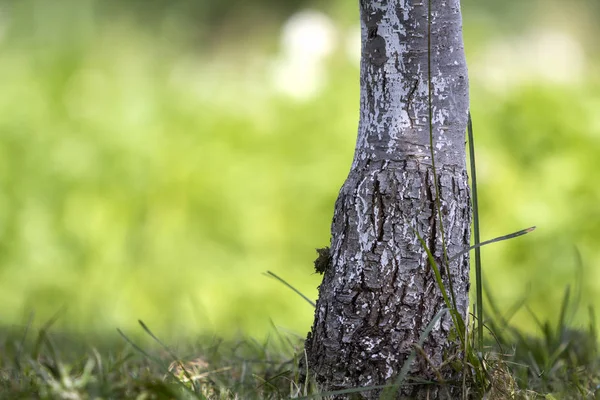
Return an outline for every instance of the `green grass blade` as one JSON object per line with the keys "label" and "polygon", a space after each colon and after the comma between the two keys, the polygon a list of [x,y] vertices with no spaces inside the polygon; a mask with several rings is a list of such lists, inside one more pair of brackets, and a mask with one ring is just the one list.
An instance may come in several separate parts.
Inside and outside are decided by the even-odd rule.
{"label": "green grass blade", "polygon": [[[404,363],[393,385],[386,389],[382,394],[380,400],[394,399],[398,390],[402,385],[416,356],[416,351],[414,347]],[[422,347],[425,341],[431,332],[436,323],[442,318],[445,313],[451,311],[447,308],[442,308],[433,318],[426,327],[426,328],[420,335],[417,346]]]}
{"label": "green grass blade", "polygon": [[564,294],[559,316],[559,319],[557,323],[555,341],[560,342],[563,335],[567,328],[566,323],[567,313],[570,301],[570,286],[567,286]]}
{"label": "green grass blade", "polygon": [[468,135],[470,162],[472,194],[473,218],[473,228],[474,238],[475,252],[475,264],[476,294],[477,332],[477,350],[481,355],[483,352],[483,294],[482,283],[480,241],[480,231],[477,184],[474,141],[473,135],[472,120],[470,112],[468,113],[468,123],[467,127]]}
{"label": "green grass blade", "polygon": [[186,385],[176,376],[170,371],[168,367],[164,365],[162,361],[152,356],[126,336],[118,327],[117,331],[122,338],[128,343],[137,351],[148,359],[152,361],[157,365],[160,366],[163,371],[177,382],[179,386],[183,388],[184,390],[195,398],[203,400],[207,400],[201,393],[197,393],[190,388]]}
{"label": "green grass blade", "polygon": [[414,232],[427,254],[430,266],[434,272],[435,279],[438,286],[440,290],[447,307],[451,309],[453,304],[451,303],[449,298],[444,284],[442,280],[438,265],[437,264],[433,255],[425,242],[416,229],[412,228]]}
{"label": "green grass blade", "polygon": [[431,0],[428,1],[427,22],[427,60],[427,79],[428,101],[428,116],[429,138],[430,151],[433,175],[433,182],[435,190],[435,202],[437,217],[439,220],[440,233],[441,237],[445,269],[448,277],[449,291],[453,306],[448,308],[456,310],[457,308],[455,296],[450,270],[450,265],[445,237],[445,233],[443,223],[443,215],[441,209],[441,197],[438,182],[435,158],[433,131],[433,106],[432,102],[433,92],[431,65],[431,45],[432,41],[431,34]]}
{"label": "green grass blade", "polygon": [[[412,228],[414,232],[427,254],[430,266],[434,272],[434,276],[447,308],[449,309],[456,329],[462,342],[464,339],[464,333],[465,328],[463,318],[458,312],[456,308],[454,308],[442,279],[439,267],[438,266],[433,255],[425,242],[416,229]],[[451,280],[450,276],[447,277]]]}
{"label": "green grass blade", "polygon": [[266,271],[265,275],[275,279],[277,280],[286,286],[300,296],[311,305],[311,306],[316,307],[316,303],[311,300],[297,289],[290,284],[286,281],[274,273],[270,271]]}
{"label": "green grass blade", "polygon": [[570,303],[570,311],[568,316],[567,325],[571,325],[580,306],[583,288],[584,269],[582,257],[579,249],[575,246],[575,257],[576,277],[574,291],[574,299]]}
{"label": "green grass blade", "polygon": [[452,262],[456,260],[461,256],[471,250],[478,249],[484,246],[489,244],[506,240],[518,237],[526,234],[531,232],[537,228],[533,226],[510,234],[509,234],[494,238],[469,247],[463,249],[453,256],[451,257],[449,261]]}
{"label": "green grass blade", "polygon": [[185,377],[187,378],[191,385],[195,388],[195,383],[188,371],[180,360],[180,358],[150,330],[147,326],[142,320],[138,320],[138,322],[144,331],[163,348],[182,370]]}
{"label": "green grass blade", "polygon": [[20,343],[17,348],[14,356],[14,360],[15,364],[20,371],[21,369],[21,359],[22,353],[26,345],[27,338],[32,325],[33,324],[34,314],[32,311],[29,316],[28,321],[25,327]]}
{"label": "green grass blade", "polygon": [[40,329],[39,332],[38,337],[35,343],[33,350],[32,358],[37,359],[41,351],[43,343],[47,342],[46,336],[48,331],[50,328],[66,310],[66,306],[62,306]]}

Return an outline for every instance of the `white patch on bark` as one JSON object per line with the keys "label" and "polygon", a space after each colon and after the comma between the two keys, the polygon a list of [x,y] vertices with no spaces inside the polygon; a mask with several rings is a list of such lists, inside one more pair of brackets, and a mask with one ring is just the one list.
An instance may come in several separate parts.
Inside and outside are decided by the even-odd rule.
{"label": "white patch on bark", "polygon": [[434,125],[436,124],[445,125],[446,121],[450,116],[449,111],[446,109],[438,108],[434,107],[433,113],[432,117],[433,117],[432,121]]}
{"label": "white patch on bark", "polygon": [[394,357],[389,357],[393,359],[389,360],[389,358],[386,363],[386,371],[385,378],[386,380],[390,378],[391,378],[394,373],[394,369],[392,365],[392,363],[394,363],[396,361]]}
{"label": "white patch on bark", "polygon": [[366,217],[369,210],[369,205],[363,191],[363,188],[367,181],[367,180],[371,181],[372,177],[367,175],[359,185],[358,188],[359,195],[357,197],[356,205],[356,209],[357,215],[361,217],[358,220],[358,229],[360,249],[362,251],[367,251],[369,247],[370,237],[373,236],[373,229],[370,223]]}
{"label": "white patch on bark", "polygon": [[365,350],[370,353],[371,353],[374,348],[380,344],[382,340],[381,338],[376,338],[366,337],[361,340],[361,345],[364,346]]}
{"label": "white patch on bark", "polygon": [[[448,96],[446,92],[447,86],[448,88],[448,83],[446,79],[440,76],[436,76],[438,77],[432,77],[431,82],[433,90],[433,95],[438,96],[439,100],[443,100],[447,98]],[[441,75],[441,71],[439,74]]]}
{"label": "white patch on bark", "polygon": [[384,248],[383,253],[382,251],[381,262],[384,267],[385,266],[389,264],[389,256],[387,248]]}

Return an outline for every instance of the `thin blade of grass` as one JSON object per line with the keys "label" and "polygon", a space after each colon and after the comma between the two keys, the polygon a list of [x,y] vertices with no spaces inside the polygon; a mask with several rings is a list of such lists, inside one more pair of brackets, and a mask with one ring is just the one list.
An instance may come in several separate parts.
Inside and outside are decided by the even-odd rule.
{"label": "thin blade of grass", "polygon": [[526,286],[525,292],[508,310],[505,314],[503,318],[506,327],[517,313],[519,311],[524,308],[529,298],[531,291],[531,283]]}
{"label": "thin blade of grass", "polygon": [[103,360],[98,350],[94,347],[92,347],[91,352],[92,350],[92,355],[96,365],[97,365],[98,376],[100,382],[106,382],[106,378]]}
{"label": "thin blade of grass", "polygon": [[482,242],[476,245],[471,246],[460,251],[458,253],[451,257],[449,261],[452,262],[456,260],[461,256],[466,253],[470,251],[492,243],[498,242],[518,237],[526,234],[531,232],[536,229],[536,226],[533,226],[507,235],[500,236],[493,239]]}
{"label": "thin blade of grass", "polygon": [[293,356],[297,350],[297,346],[294,346],[288,335],[284,335],[279,327],[275,325],[274,321],[271,319],[269,319],[270,324],[275,333],[281,348],[281,352],[285,352]]}
{"label": "thin blade of grass", "polygon": [[468,122],[467,127],[470,159],[472,204],[473,208],[473,224],[474,240],[475,250],[475,266],[476,288],[476,302],[477,306],[476,310],[477,316],[477,333],[478,337],[477,350],[481,355],[483,352],[483,297],[481,265],[480,232],[478,205],[478,198],[476,173],[475,152],[471,113],[469,110],[468,117]]}
{"label": "thin blade of grass", "polygon": [[126,336],[118,327],[117,331],[122,338],[128,343],[137,351],[148,359],[152,361],[162,369],[168,375],[172,378],[187,392],[196,398],[203,400],[208,400],[200,393],[196,393],[186,385],[176,376],[169,370],[168,366],[165,366],[162,361],[152,356]]}
{"label": "thin blade of grass", "polygon": [[33,311],[29,315],[28,321],[25,327],[22,337],[18,346],[15,353],[14,358],[15,365],[17,366],[18,370],[21,370],[21,356],[26,343],[27,337],[29,333],[31,327],[33,323],[34,315]]}
{"label": "thin blade of grass", "polygon": [[[443,298],[447,308],[449,309],[456,329],[462,342],[464,338],[464,323],[461,316],[454,307],[447,293],[444,283],[443,283],[439,268],[432,253],[423,239],[420,235],[415,228],[411,228],[417,237],[427,254],[430,266],[434,272],[434,276],[439,289],[440,289]],[[449,275],[449,281],[451,278]]]}
{"label": "thin blade of grass", "polygon": [[431,62],[432,64],[431,49],[432,38],[431,35],[431,27],[432,9],[431,0],[428,0],[427,19],[427,85],[428,97],[427,95],[428,115],[429,140],[431,161],[433,174],[433,181],[435,192],[435,202],[437,217],[439,220],[439,229],[442,242],[443,258],[447,276],[450,295],[452,302],[452,307],[448,308],[456,310],[457,306],[450,270],[450,264],[445,237],[445,232],[443,222],[443,215],[441,209],[441,198],[436,169],[434,144],[433,125],[433,102],[432,104],[433,91]]}
{"label": "thin blade of grass", "polygon": [[195,383],[188,371],[180,360],[180,358],[165,344],[155,335],[153,333],[148,327],[142,320],[138,320],[138,322],[144,331],[163,348],[182,370],[184,375],[195,389]]}
{"label": "thin blade of grass", "polygon": [[502,343],[507,344],[508,342],[504,333],[508,325],[495,301],[490,289],[482,275],[482,281],[484,289],[484,294],[486,298],[488,305],[491,310],[490,317],[488,317],[486,321],[482,322],[485,324],[489,324],[490,330],[496,333],[496,336]]}
{"label": "thin blade of grass", "polygon": [[131,353],[126,353],[128,354],[124,354],[121,358],[121,354],[118,354],[116,361],[114,361],[113,365],[112,363],[108,369],[108,372],[116,372],[120,369],[118,368],[124,367],[126,362],[130,360],[133,356],[133,354]]}
{"label": "thin blade of grass", "polygon": [[154,362],[162,368],[167,369],[162,361],[152,356],[125,335],[118,327],[117,331],[121,337],[137,351],[145,357],[150,360]]}
{"label": "thin blade of grass", "polygon": [[580,306],[582,294],[583,280],[583,274],[584,270],[582,257],[579,249],[575,246],[575,259],[576,277],[575,281],[574,294],[575,298],[570,302],[570,309],[568,314],[568,318],[566,322],[567,325],[571,325]]}
{"label": "thin blade of grass", "polygon": [[[416,350],[414,347],[405,361],[393,385],[384,390],[379,400],[386,400],[395,398],[398,390],[402,385],[416,356]],[[426,327],[426,329],[419,335],[418,346],[422,347],[425,341],[431,332],[436,323],[442,318],[445,313],[451,310],[447,308],[442,308],[433,318]]]}
{"label": "thin blade of grass", "polygon": [[593,337],[598,337],[598,332],[597,328],[595,312],[594,308],[590,305],[588,308],[589,322],[590,320],[589,326],[590,336]]}
{"label": "thin blade of grass", "polygon": [[41,350],[41,346],[44,341],[48,331],[50,328],[58,319],[64,312],[66,310],[66,306],[62,306],[40,329],[37,340],[36,341],[33,350],[32,358],[37,359]]}
{"label": "thin blade of grass", "polygon": [[429,263],[434,273],[435,278],[442,295],[447,307],[450,309],[452,308],[452,304],[449,298],[444,284],[442,280],[438,265],[437,264],[433,255],[425,242],[416,229],[412,228],[414,232],[427,254]]}
{"label": "thin blade of grass", "polygon": [[277,280],[286,286],[300,296],[312,306],[316,308],[316,303],[311,300],[297,289],[290,284],[286,281],[274,273],[270,271],[266,271],[265,275],[275,279]]}
{"label": "thin blade of grass", "polygon": [[566,315],[568,310],[570,299],[570,287],[571,286],[567,285],[563,298],[560,311],[559,318],[556,328],[556,335],[555,340],[561,342],[563,335],[567,328],[566,323]]}

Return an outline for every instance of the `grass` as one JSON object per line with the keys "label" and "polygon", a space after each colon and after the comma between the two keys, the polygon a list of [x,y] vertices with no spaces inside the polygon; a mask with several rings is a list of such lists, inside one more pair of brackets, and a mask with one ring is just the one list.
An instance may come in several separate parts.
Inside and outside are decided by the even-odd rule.
{"label": "grass", "polygon": [[[173,346],[163,343],[144,322],[139,321],[140,330],[151,340],[152,345],[140,345],[121,330],[109,342],[82,336],[53,333],[52,326],[57,319],[51,319],[34,333],[31,325],[4,333],[0,342],[0,398],[79,399],[247,399],[330,398],[334,395],[354,395],[361,391],[382,387],[357,388],[323,394],[302,368],[303,337],[284,332],[272,326],[271,335],[261,342],[248,337],[232,341],[202,337],[195,341]],[[556,323],[542,322],[521,300],[507,313],[500,312],[487,286],[488,313],[485,318],[486,342],[479,346],[473,321],[466,331],[466,350],[478,359],[467,358],[467,365],[460,362],[453,365],[465,375],[465,398],[506,399],[600,399],[600,356],[597,339],[597,329],[593,309],[589,307],[589,323],[587,328],[578,328],[571,324],[580,305],[581,272],[573,297],[569,286],[565,291]],[[398,387],[418,381],[418,377],[407,376],[410,364],[421,355],[419,342],[393,383],[386,387],[381,398],[385,399]],[[509,322],[518,311],[527,311],[540,327],[539,334],[532,336]],[[268,271],[267,276],[275,278],[314,307],[313,302],[281,277]],[[442,309],[421,334],[420,343],[424,342],[435,323],[449,309]]]}
{"label": "grass", "polygon": [[[300,368],[304,338],[271,327],[272,334],[262,341],[247,338],[225,341],[215,337],[201,337],[176,346],[165,344],[140,320],[140,330],[150,338],[153,344],[140,344],[121,331],[110,339],[52,332],[52,321],[35,330],[31,326],[2,332],[0,344],[0,398],[21,399],[245,399],[326,398]],[[510,320],[515,310],[507,314],[500,313],[493,305],[491,314],[486,317],[487,338],[479,367],[484,373],[489,384],[482,393],[476,391],[483,388],[471,387],[472,398],[501,399],[593,399],[600,397],[600,361],[597,342],[597,328],[591,312],[588,328],[576,328],[568,323],[576,304],[567,288],[557,323],[540,322],[540,335],[533,336],[512,325]],[[407,376],[404,370],[395,384],[410,384],[415,377]],[[468,330],[473,341],[475,330]]]}
{"label": "grass", "polygon": [[[34,337],[26,337],[23,331],[13,331],[4,335],[0,356],[0,398],[82,399],[111,398],[117,399],[126,398],[149,399],[285,398],[299,393],[296,363],[301,341],[297,338],[277,334],[261,343],[251,339],[245,339],[232,343],[226,343],[216,338],[204,338],[176,349],[157,343],[147,349],[136,344],[123,334],[121,341],[89,343],[85,338],[54,334],[46,329],[40,329]],[[149,329],[140,322],[146,333],[152,335]]]}

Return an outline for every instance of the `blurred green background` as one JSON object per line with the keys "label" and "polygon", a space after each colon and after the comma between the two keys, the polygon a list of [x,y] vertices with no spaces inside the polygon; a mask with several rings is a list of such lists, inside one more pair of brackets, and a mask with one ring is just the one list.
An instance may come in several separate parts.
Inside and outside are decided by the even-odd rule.
{"label": "blurred green background", "polygon": [[[131,331],[140,318],[164,337],[189,337],[201,333],[266,335],[273,324],[304,335],[312,323],[313,308],[280,284],[261,274],[270,269],[315,299],[320,278],[314,271],[315,248],[327,245],[334,201],[350,166],[357,131],[359,55],[358,6],[355,0],[306,1],[176,0],[0,0],[0,325],[24,325],[33,311],[39,325],[65,306],[57,324],[61,329],[79,332],[114,332],[116,326]],[[583,300],[600,308],[600,106],[598,2],[463,0],[465,37],[470,72],[472,107],[476,138],[483,240],[535,225],[539,228],[529,236],[483,248],[484,272],[500,305],[506,308],[528,292],[527,304],[542,317],[554,318],[565,286],[576,277],[578,247],[584,264]],[[515,320],[524,327],[532,327],[529,314],[521,312]]]}

